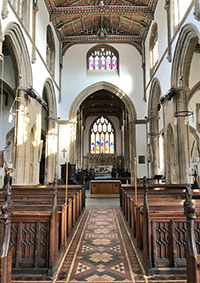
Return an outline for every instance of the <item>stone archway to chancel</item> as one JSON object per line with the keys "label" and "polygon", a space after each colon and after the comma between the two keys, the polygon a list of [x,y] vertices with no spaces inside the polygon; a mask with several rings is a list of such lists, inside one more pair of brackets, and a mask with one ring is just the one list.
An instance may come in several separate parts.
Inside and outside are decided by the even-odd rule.
{"label": "stone archway to chancel", "polygon": [[[128,156],[124,156],[126,154],[123,154],[125,160],[125,166],[127,170],[131,170],[130,171],[133,175],[134,169],[134,162],[131,162],[131,160],[134,160],[136,153],[136,135],[135,130],[136,112],[135,107],[132,101],[129,96],[116,86],[107,82],[103,81],[94,84],[88,87],[81,92],[76,98],[72,104],[70,109],[69,118],[70,121],[73,121],[77,119],[77,115],[80,115],[80,107],[83,102],[90,96],[94,93],[96,93],[100,91],[104,91],[113,95],[123,103],[126,111],[127,111],[127,132],[126,139],[128,150],[126,150]],[[70,142],[70,163],[77,163],[77,158],[80,152],[77,152],[77,142]],[[79,165],[81,169],[83,164],[79,162]],[[79,157],[83,159],[83,156]],[[78,127],[76,125],[76,130]],[[81,151],[81,146],[79,150]],[[73,134],[75,133],[70,133]],[[127,138],[128,135],[128,140]]]}

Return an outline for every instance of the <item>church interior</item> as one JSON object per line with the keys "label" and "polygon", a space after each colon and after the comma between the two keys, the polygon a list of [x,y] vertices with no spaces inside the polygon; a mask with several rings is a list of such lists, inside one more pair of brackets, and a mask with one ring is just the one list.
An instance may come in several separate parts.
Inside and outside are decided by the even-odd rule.
{"label": "church interior", "polygon": [[0,219],[0,283],[62,283],[92,283],[123,283],[200,283],[200,88],[200,0],[0,0]]}

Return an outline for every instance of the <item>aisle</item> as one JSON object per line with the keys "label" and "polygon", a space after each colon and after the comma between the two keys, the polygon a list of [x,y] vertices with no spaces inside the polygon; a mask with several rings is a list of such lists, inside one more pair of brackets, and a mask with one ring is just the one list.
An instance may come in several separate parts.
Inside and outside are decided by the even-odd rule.
{"label": "aisle", "polygon": [[147,282],[149,281],[142,276],[143,272],[142,267],[135,253],[130,239],[128,235],[118,208],[90,208],[92,209],[87,209],[75,236],[71,246],[68,251],[64,260],[62,267],[53,282],[55,283],[62,282],[112,282]]}

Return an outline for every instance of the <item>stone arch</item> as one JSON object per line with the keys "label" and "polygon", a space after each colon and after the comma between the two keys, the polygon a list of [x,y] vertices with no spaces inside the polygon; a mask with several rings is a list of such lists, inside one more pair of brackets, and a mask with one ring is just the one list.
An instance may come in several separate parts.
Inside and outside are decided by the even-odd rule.
{"label": "stone arch", "polygon": [[[71,106],[69,114],[69,120],[73,123],[76,119],[77,114],[80,106],[83,101],[89,96],[93,93],[98,91],[101,90],[105,90],[117,96],[124,104],[129,116],[128,128],[129,130],[129,142],[128,140],[129,148],[129,152],[128,159],[129,164],[127,167],[131,172],[133,177],[134,168],[134,164],[133,160],[135,159],[136,153],[136,139],[135,126],[135,122],[137,118],[136,111],[133,103],[131,99],[120,89],[114,85],[104,81],[102,81],[94,84],[88,87],[81,92],[75,99]],[[75,143],[70,143],[70,161],[71,163],[75,163],[74,156],[75,158],[76,152]]]}
{"label": "stone arch", "polygon": [[158,165],[159,161],[159,141],[157,137],[158,137],[159,131],[159,123],[158,125],[159,120],[159,116],[158,105],[160,100],[161,94],[161,89],[159,81],[157,78],[154,78],[152,82],[150,91],[148,107],[149,130],[150,146],[152,150],[152,155],[153,155],[150,161],[151,161],[151,176],[153,176],[157,174]]}
{"label": "stone arch", "polygon": [[45,88],[46,89],[47,99],[49,101],[45,101],[48,103],[48,110],[49,108],[48,113],[50,118],[52,119],[56,119],[57,117],[57,112],[55,91],[53,83],[51,79],[49,78],[45,81],[43,89],[43,93]]}
{"label": "stone arch", "polygon": [[137,118],[136,111],[133,103],[131,99],[120,89],[114,85],[110,83],[103,81],[101,82],[99,82],[92,85],[83,90],[75,99],[71,106],[69,114],[69,118],[70,120],[77,116],[76,115],[76,114],[80,105],[88,96],[97,91],[103,89],[108,91],[114,94],[121,99],[121,100],[125,105],[127,110],[128,110],[130,117],[130,121],[132,122],[136,120]]}
{"label": "stone arch", "polygon": [[[56,120],[57,116],[57,111],[56,102],[55,91],[52,80],[51,79],[47,79],[44,84],[43,91],[43,96],[48,105],[47,124],[47,131],[45,134],[46,138],[45,145],[46,143],[45,150],[46,150],[45,155],[45,169],[47,173],[46,179],[45,182],[50,183],[52,183],[54,179],[56,170],[57,158],[57,124]],[[56,148],[54,148],[55,146],[56,144]]]}
{"label": "stone arch", "polygon": [[54,76],[55,70],[55,42],[53,33],[52,29],[50,25],[47,26],[46,37],[47,42],[46,45],[46,63],[52,75]]}
{"label": "stone arch", "polygon": [[198,42],[199,38],[199,32],[197,28],[194,24],[189,23],[184,26],[181,30],[176,46],[172,65],[171,84],[171,85],[176,87],[181,86],[188,87],[189,85],[189,77],[190,67],[194,50]]}
{"label": "stone arch", "polygon": [[166,182],[169,183],[174,183],[177,181],[176,176],[176,171],[175,160],[176,162],[175,155],[175,150],[174,133],[173,128],[171,124],[168,124],[167,130],[166,133],[166,153],[168,153],[164,156],[166,156]]}
{"label": "stone arch", "polygon": [[[172,66],[171,81],[171,85],[179,90],[176,95],[173,99],[173,105],[171,102],[171,111],[173,106],[177,113],[184,111],[188,111],[189,78],[193,54],[198,43],[199,37],[199,32],[197,28],[194,24],[188,23],[181,30],[176,44]],[[178,166],[176,171],[179,172],[178,182],[183,183],[189,182],[188,169],[190,165],[189,158],[189,131],[188,124],[184,123],[184,119],[177,119],[177,126],[175,129],[176,138],[177,142],[176,141],[177,162]],[[182,139],[183,135],[185,137],[185,141],[183,144]]]}
{"label": "stone arch", "polygon": [[28,51],[27,45],[22,32],[21,29],[17,23],[10,23],[7,27],[4,33],[5,37],[6,38],[7,38],[13,51],[13,53],[15,57],[17,70],[19,79],[18,82],[18,87],[23,87],[21,88],[32,86],[33,82],[32,73],[31,63]]}
{"label": "stone arch", "polygon": [[[24,110],[24,113],[28,111],[30,114],[32,112],[33,106],[29,99],[27,98],[26,89],[32,86],[33,81],[31,64],[29,55],[28,50],[24,36],[20,27],[17,23],[12,22],[7,25],[5,29],[4,34],[7,46],[8,46],[11,57],[13,61],[13,65],[15,76],[15,96],[21,98],[17,106]],[[27,152],[29,151],[29,137],[25,131],[19,131],[20,127],[22,127],[21,123],[26,124],[28,128],[28,124],[25,113],[21,119],[19,119],[18,114],[16,117],[15,128],[15,143],[14,147],[13,167],[15,170],[15,175],[13,179],[14,183],[18,184],[22,184],[27,183],[29,179],[29,175],[25,173],[27,171],[23,168],[28,168],[30,163]]]}

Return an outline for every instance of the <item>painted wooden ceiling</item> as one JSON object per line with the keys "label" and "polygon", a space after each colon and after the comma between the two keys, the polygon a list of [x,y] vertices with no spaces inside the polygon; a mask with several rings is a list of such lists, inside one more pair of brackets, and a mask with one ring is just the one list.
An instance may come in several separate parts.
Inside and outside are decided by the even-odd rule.
{"label": "painted wooden ceiling", "polygon": [[45,0],[50,16],[52,22],[62,43],[63,52],[70,46],[73,44],[82,43],[128,43],[137,47],[139,51],[141,51],[142,43],[145,39],[154,16],[154,13],[158,0],[106,0],[102,1],[96,0]]}

